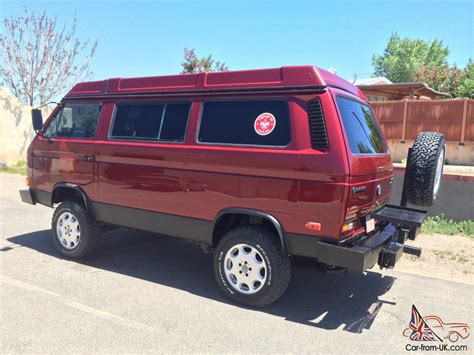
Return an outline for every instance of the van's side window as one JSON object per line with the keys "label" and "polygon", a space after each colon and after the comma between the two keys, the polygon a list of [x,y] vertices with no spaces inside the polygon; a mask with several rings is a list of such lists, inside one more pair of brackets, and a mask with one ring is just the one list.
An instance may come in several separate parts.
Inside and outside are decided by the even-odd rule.
{"label": "van's side window", "polygon": [[168,141],[184,141],[185,135],[188,119],[190,107],[190,103],[178,103],[176,104],[167,104],[165,111],[164,120],[161,131],[159,136],[159,140]]}
{"label": "van's side window", "polygon": [[53,117],[46,129],[45,128],[44,134],[46,137],[50,137],[51,138],[56,136],[57,123],[61,115],[61,111],[58,111],[58,112],[55,117]]}
{"label": "van's side window", "polygon": [[[55,136],[58,137],[83,138],[91,138],[95,137],[96,130],[101,110],[101,104],[71,104],[67,103],[60,111],[50,126],[56,126]],[[45,134],[52,133],[48,131],[49,126]]]}
{"label": "van's side window", "polygon": [[182,142],[184,138],[187,125],[189,111],[190,107],[190,103],[179,103],[161,104],[117,104],[115,116],[111,136],[113,138],[125,139],[154,140]]}
{"label": "van's side window", "polygon": [[249,100],[247,101],[215,101],[205,102],[201,118],[198,138],[199,142],[208,143],[246,145],[269,146],[287,146],[291,141],[288,103],[280,100],[263,100],[253,101]]}

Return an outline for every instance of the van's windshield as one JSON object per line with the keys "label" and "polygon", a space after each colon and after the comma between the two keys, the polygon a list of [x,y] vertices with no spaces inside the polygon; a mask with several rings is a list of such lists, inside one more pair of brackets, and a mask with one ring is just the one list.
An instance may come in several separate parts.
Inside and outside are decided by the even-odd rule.
{"label": "van's windshield", "polygon": [[357,154],[369,154],[386,153],[387,151],[381,133],[371,109],[366,105],[354,100],[341,96],[336,96],[337,103],[341,116],[346,134],[352,153]]}

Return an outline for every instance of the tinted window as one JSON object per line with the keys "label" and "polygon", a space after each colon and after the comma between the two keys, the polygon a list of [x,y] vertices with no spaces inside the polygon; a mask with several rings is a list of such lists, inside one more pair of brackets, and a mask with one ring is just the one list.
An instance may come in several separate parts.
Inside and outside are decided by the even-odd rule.
{"label": "tinted window", "polygon": [[289,144],[290,140],[289,113],[287,102],[281,101],[227,101],[205,102],[202,114],[199,132],[199,142],[216,143],[250,145],[277,146],[285,146]]}
{"label": "tinted window", "polygon": [[158,137],[160,127],[164,109],[164,104],[143,104],[139,105],[133,104],[120,104],[116,106],[116,110],[114,124],[112,132],[112,137],[145,139],[157,139]]}
{"label": "tinted window", "polygon": [[[95,134],[101,109],[101,104],[66,104],[57,115],[57,123],[56,136],[59,137],[84,138],[91,138],[95,136]],[[51,125],[55,125],[54,120]],[[49,126],[47,131],[49,134]]]}
{"label": "tinted window", "polygon": [[352,152],[356,154],[363,154],[386,153],[386,148],[383,142],[382,135],[371,109],[366,105],[354,100],[339,96],[337,96],[336,100],[342,119],[344,127],[349,143]]}
{"label": "tinted window", "polygon": [[185,134],[190,106],[188,103],[180,103],[176,104],[118,104],[116,107],[116,112],[111,136],[117,138],[122,138],[173,141],[183,141]]}
{"label": "tinted window", "polygon": [[182,141],[184,140],[187,124],[190,106],[190,104],[167,104],[165,113],[164,120],[159,138],[160,140],[171,141]]}

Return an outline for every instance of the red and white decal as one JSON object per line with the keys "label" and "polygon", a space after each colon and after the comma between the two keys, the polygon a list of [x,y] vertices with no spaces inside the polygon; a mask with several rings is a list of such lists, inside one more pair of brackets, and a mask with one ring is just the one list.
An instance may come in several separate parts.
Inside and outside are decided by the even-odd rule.
{"label": "red and white decal", "polygon": [[262,136],[265,136],[271,133],[274,129],[276,125],[276,120],[273,114],[266,112],[261,114],[256,118],[256,119],[254,123],[254,128],[256,133]]}

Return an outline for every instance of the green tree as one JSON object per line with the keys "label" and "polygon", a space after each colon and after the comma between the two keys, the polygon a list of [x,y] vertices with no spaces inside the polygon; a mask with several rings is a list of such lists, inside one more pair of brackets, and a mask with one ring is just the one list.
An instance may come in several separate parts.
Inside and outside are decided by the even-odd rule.
{"label": "green tree", "polygon": [[196,54],[194,49],[190,50],[186,48],[184,50],[184,57],[185,61],[181,64],[183,69],[181,74],[187,74],[205,72],[227,71],[229,70],[227,66],[224,62],[220,62],[213,59],[212,55],[208,55],[207,57],[198,58]]}
{"label": "green tree", "polygon": [[442,41],[436,39],[430,42],[419,39],[401,38],[397,33],[393,33],[390,38],[382,55],[373,55],[372,60],[375,75],[380,76],[384,76],[394,82],[406,82],[413,81],[419,73],[421,67],[430,68],[439,68],[447,65],[447,57],[449,53],[448,47],[444,46]]}
{"label": "green tree", "polygon": [[469,61],[464,69],[460,69],[455,65],[451,67],[446,64],[440,67],[435,67],[429,68],[421,66],[419,73],[415,77],[415,81],[419,81],[427,83],[436,90],[448,93],[450,98],[459,97],[465,97],[474,98],[474,62],[470,58]]}
{"label": "green tree", "polygon": [[431,87],[438,91],[448,93],[448,96],[452,98],[454,97],[458,97],[458,91],[461,80],[463,73],[463,71],[455,65],[451,67],[447,64],[445,64],[439,67],[428,67],[421,65],[418,73],[414,76],[414,81],[427,83]]}
{"label": "green tree", "polygon": [[457,96],[461,97],[465,97],[474,98],[474,61],[470,58],[460,78],[460,83],[457,92]]}

